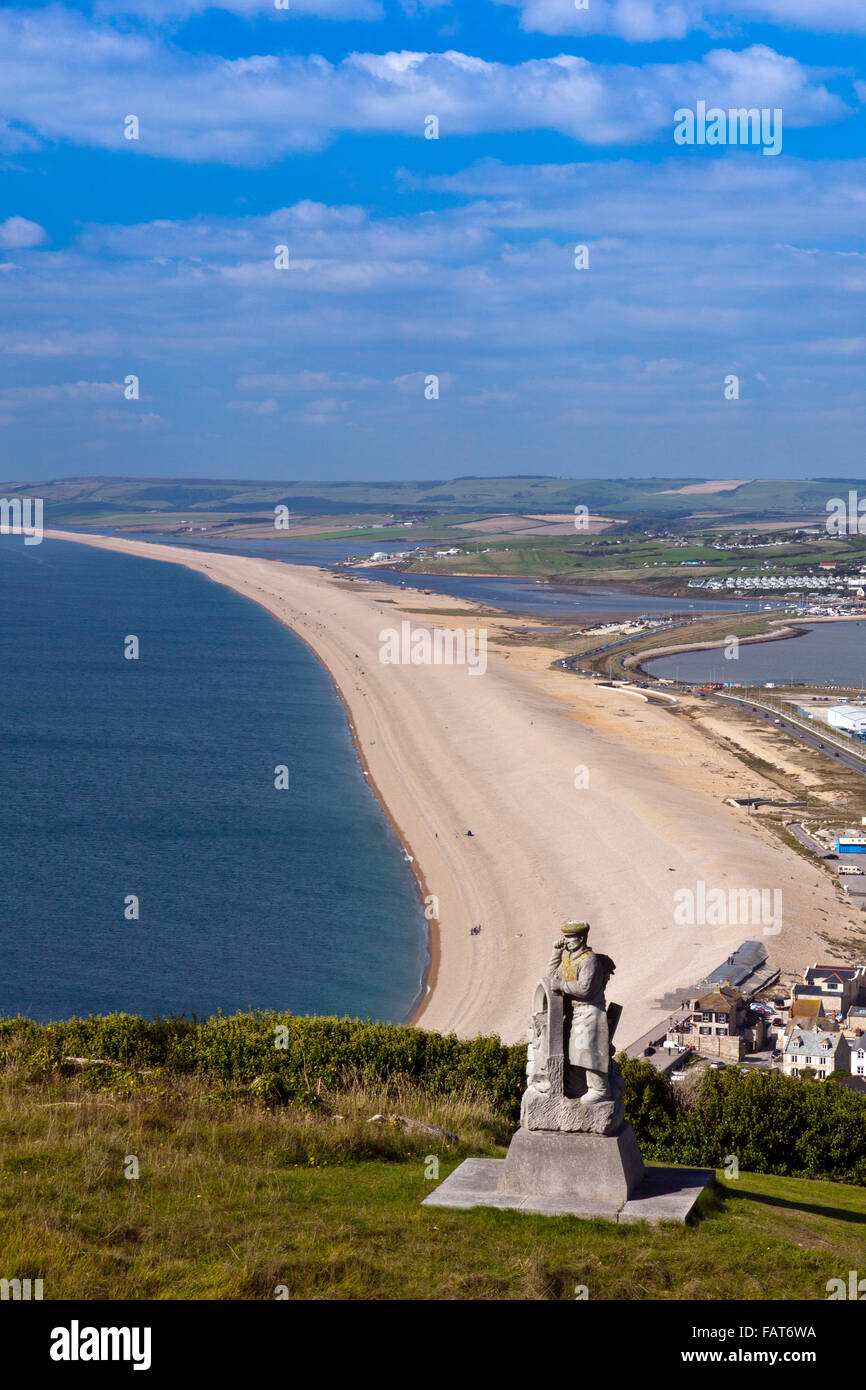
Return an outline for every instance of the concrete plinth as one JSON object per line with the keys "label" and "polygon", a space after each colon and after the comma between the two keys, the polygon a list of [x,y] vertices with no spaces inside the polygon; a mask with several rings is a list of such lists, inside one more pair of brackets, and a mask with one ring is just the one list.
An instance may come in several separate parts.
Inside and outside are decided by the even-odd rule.
{"label": "concrete plinth", "polygon": [[423,1200],[423,1206],[462,1209],[489,1207],[547,1215],[569,1215],[586,1219],[605,1219],[618,1224],[674,1222],[683,1224],[704,1190],[714,1182],[713,1170],[650,1166],[628,1199],[601,1198],[589,1191],[571,1195],[546,1195],[538,1192],[516,1193],[501,1190],[500,1182],[507,1159],[470,1158],[465,1160]]}
{"label": "concrete plinth", "polygon": [[513,1137],[499,1176],[498,1189],[503,1194],[561,1198],[571,1203],[583,1200],[620,1207],[632,1196],[645,1176],[643,1161],[631,1126],[625,1123],[617,1134],[609,1136],[589,1133],[565,1133],[519,1129]]}

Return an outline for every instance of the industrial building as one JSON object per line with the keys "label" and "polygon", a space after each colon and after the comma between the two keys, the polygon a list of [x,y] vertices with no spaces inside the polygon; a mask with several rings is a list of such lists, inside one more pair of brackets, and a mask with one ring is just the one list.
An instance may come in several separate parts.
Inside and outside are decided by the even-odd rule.
{"label": "industrial building", "polygon": [[846,733],[859,737],[866,737],[866,706],[851,704],[842,704],[835,706],[831,706],[827,711],[827,721],[830,726],[835,727]]}

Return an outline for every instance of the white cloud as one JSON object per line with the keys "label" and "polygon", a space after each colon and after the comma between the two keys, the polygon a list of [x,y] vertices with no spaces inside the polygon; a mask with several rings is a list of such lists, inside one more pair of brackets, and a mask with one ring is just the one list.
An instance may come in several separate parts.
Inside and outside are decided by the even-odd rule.
{"label": "white cloud", "polygon": [[[670,137],[675,109],[702,99],[717,106],[782,106],[786,127],[827,123],[848,114],[845,103],[797,61],[760,44],[742,50],[714,49],[698,61],[637,66],[599,64],[568,54],[508,66],[456,52],[352,54],[335,65],[318,56],[272,55],[236,60],[184,53],[148,36],[91,24],[81,16],[54,9],[49,30],[40,12],[0,11],[0,102],[6,120],[36,136],[140,154],[244,164],[267,164],[291,150],[317,149],[340,130],[423,135],[425,116],[437,114],[443,136],[542,129],[555,130],[593,147]],[[140,120],[140,140],[124,139],[124,118],[132,113]]]}
{"label": "white cloud", "polygon": [[455,380],[453,374],[446,371],[436,371],[435,367],[438,363],[422,371],[417,371],[400,375],[394,379],[393,384],[401,395],[420,400],[424,400],[424,393],[428,378],[431,374],[436,376],[440,390],[449,389],[454,386]]}
{"label": "white cloud", "polygon": [[300,15],[329,20],[377,20],[383,17],[384,12],[379,0],[290,0],[289,10],[277,9],[273,0],[95,0],[94,8],[97,13],[111,15],[128,15],[156,21],[182,20],[201,14],[210,9],[226,11],[251,19],[272,18],[278,23],[291,24],[293,17]]}
{"label": "white cloud", "polygon": [[34,247],[47,240],[47,235],[44,229],[39,224],[19,216],[10,216],[4,221],[0,223],[0,248],[7,249],[25,249]]}
{"label": "white cloud", "polygon": [[362,390],[377,384],[374,378],[318,371],[303,370],[293,374],[282,373],[254,374],[243,376],[237,379],[236,390],[243,392],[270,391],[278,393],[316,393],[324,391]]}
{"label": "white cloud", "polygon": [[14,334],[0,335],[0,350],[6,355],[38,358],[103,356],[117,349],[120,343],[119,335],[114,331],[100,330],[89,333],[77,333],[72,331],[52,329],[48,332],[35,334],[27,332]]}
{"label": "white cloud", "polygon": [[866,10],[861,0],[670,0],[591,0],[586,9],[576,10],[570,0],[495,0],[520,8],[523,29],[555,36],[569,34],[605,34],[636,42],[649,42],[682,38],[689,32],[701,29],[714,33],[728,33],[749,22],[771,23],[789,29],[797,28],[819,32],[866,33]]}
{"label": "white cloud", "polygon": [[787,158],[783,161],[741,159],[737,150],[727,158],[703,160],[671,158],[653,165],[626,160],[548,165],[511,166],[487,159],[457,174],[408,182],[468,200],[456,215],[470,224],[477,236],[483,228],[491,234],[521,236],[546,229],[578,242],[616,236],[639,237],[660,247],[685,241],[775,243],[862,244],[866,213],[866,159],[813,162]]}
{"label": "white cloud", "polygon": [[32,386],[5,387],[0,394],[4,406],[40,404],[70,401],[94,402],[115,397],[123,398],[123,386],[116,382],[96,382],[82,381]]}
{"label": "white cloud", "polygon": [[[280,209],[268,215],[86,228],[68,250],[24,256],[14,277],[0,277],[1,348],[7,370],[20,364],[22,382],[0,394],[0,414],[15,416],[40,459],[81,470],[105,467],[117,435],[125,467],[147,473],[148,458],[177,471],[235,471],[254,419],[257,452],[266,473],[285,463],[286,432],[267,423],[289,422],[296,467],[332,467],[344,476],[347,456],[372,472],[435,471],[445,448],[453,472],[471,472],[480,457],[527,471],[561,471],[563,459],[627,470],[638,438],[643,466],[661,471],[699,456],[713,469],[735,455],[746,470],[808,468],[829,455],[840,468],[860,458],[866,418],[866,354],[861,349],[866,289],[866,161],[769,161],[747,157],[683,158],[672,152],[663,163],[622,160],[511,168],[490,160],[428,183],[436,202],[415,185],[409,216],[383,218],[358,208]],[[292,253],[307,268],[296,276],[272,270],[274,220],[289,228]],[[121,381],[140,366],[147,405],[123,402]],[[732,369],[742,376],[743,392],[736,411],[726,410],[721,382]],[[73,401],[96,402],[85,430],[68,427]],[[424,377],[438,374],[442,393],[434,413],[424,400]],[[171,427],[149,435],[141,410],[157,412]],[[577,271],[572,252],[579,241],[590,247],[590,269]],[[267,274],[234,276],[237,266],[257,266],[257,246]],[[62,324],[58,319],[57,284],[63,285]]]}
{"label": "white cloud", "polygon": [[279,405],[275,399],[270,398],[260,401],[248,401],[234,400],[227,403],[229,409],[244,411],[257,416],[263,416],[276,413]]}

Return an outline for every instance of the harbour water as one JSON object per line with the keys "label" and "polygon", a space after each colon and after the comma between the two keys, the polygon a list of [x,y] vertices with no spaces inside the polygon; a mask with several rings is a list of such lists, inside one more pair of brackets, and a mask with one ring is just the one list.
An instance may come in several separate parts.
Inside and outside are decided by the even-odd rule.
{"label": "harbour water", "polygon": [[[677,614],[695,615],[701,612],[758,611],[767,606],[762,602],[708,599],[695,593],[686,599],[657,596],[601,585],[559,585],[521,577],[514,578],[404,573],[386,566],[365,566],[361,569],[349,567],[340,572],[409,589],[428,589],[432,592],[521,614],[582,618],[615,617],[648,614],[659,617]],[[406,548],[405,542],[368,544],[356,541],[262,540],[216,539],[203,536],[191,539],[160,533],[135,532],[136,539],[281,560],[288,563],[330,567],[341,565],[348,557],[369,557],[378,552],[390,554]]]}
{"label": "harbour water", "polygon": [[761,684],[767,682],[866,687],[866,622],[844,620],[817,624],[807,629],[802,636],[770,642],[740,644],[736,659],[726,658],[723,649],[679,653],[645,663],[645,669],[652,674],[688,682],[736,682],[746,684]]}

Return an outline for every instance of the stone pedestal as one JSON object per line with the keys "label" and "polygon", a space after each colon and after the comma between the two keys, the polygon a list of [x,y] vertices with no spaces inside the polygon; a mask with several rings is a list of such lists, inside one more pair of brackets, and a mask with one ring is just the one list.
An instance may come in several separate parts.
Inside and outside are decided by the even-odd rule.
{"label": "stone pedestal", "polygon": [[645,1176],[645,1169],[633,1130],[625,1123],[615,1135],[537,1131],[520,1128],[513,1137],[499,1175],[498,1192],[514,1196],[534,1196],[561,1198],[571,1204],[583,1202],[609,1204],[619,1207],[635,1194]]}

